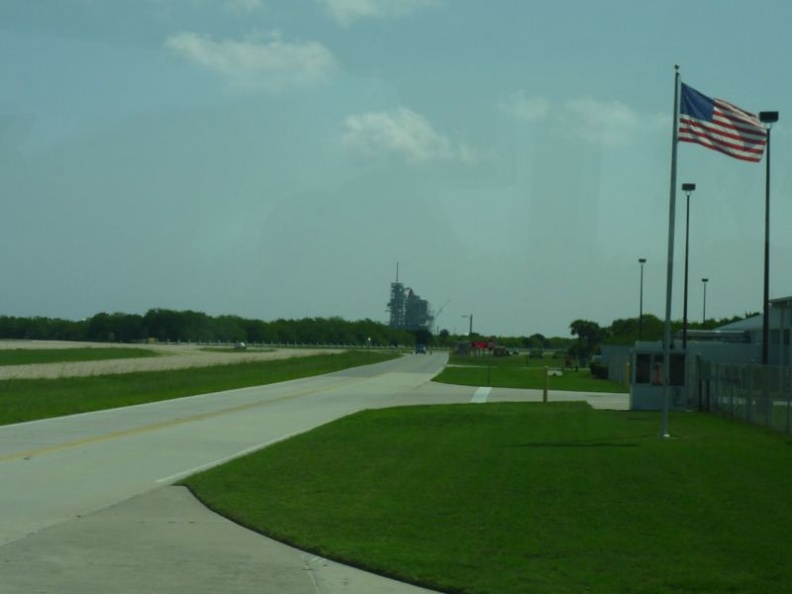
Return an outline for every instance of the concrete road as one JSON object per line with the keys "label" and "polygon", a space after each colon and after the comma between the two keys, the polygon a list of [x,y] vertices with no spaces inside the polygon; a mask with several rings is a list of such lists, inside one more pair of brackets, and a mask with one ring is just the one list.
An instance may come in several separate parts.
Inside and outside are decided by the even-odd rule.
{"label": "concrete road", "polygon": [[[450,386],[429,382],[447,361],[444,354],[406,356],[394,361],[317,377],[139,406],[9,426],[0,429],[0,594],[39,593],[71,594],[152,592],[229,593],[276,592],[286,594],[406,594],[426,591],[345,567],[289,548],[252,533],[206,511],[183,488],[171,486],[179,478],[365,408],[418,404],[541,399],[541,392]],[[602,395],[570,395],[563,398],[586,399],[611,408],[623,408],[627,396],[610,401]]]}

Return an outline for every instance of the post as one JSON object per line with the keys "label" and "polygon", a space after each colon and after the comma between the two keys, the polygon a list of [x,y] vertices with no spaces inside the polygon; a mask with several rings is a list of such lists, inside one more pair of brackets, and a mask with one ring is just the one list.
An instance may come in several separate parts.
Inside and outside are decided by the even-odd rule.
{"label": "post", "polygon": [[706,326],[706,304],[707,288],[708,278],[702,278],[703,288],[703,307],[702,322],[702,326]]}
{"label": "post", "polygon": [[759,120],[767,125],[766,177],[765,208],[765,231],[764,254],[764,280],[763,303],[763,328],[762,361],[762,365],[768,365],[769,353],[769,245],[770,223],[770,192],[771,150],[771,125],[778,121],[778,112],[764,111],[759,114]]}
{"label": "post", "polygon": [[642,340],[642,317],[643,295],[644,264],[646,263],[646,258],[639,258],[640,270],[640,286],[639,309],[638,332],[638,341]]}
{"label": "post", "polygon": [[684,290],[683,305],[683,343],[682,341],[683,350],[686,350],[687,346],[688,322],[688,282],[689,244],[689,230],[690,208],[690,193],[695,190],[696,186],[692,183],[683,183],[682,190],[686,192],[686,223],[685,246]]}
{"label": "post", "polygon": [[670,437],[668,430],[668,423],[670,400],[670,360],[671,338],[671,314],[673,275],[675,214],[677,174],[677,158],[680,80],[679,68],[676,64],[674,83],[674,101],[672,123],[672,148],[671,163],[669,209],[668,249],[667,270],[667,283],[665,317],[664,338],[664,400],[661,433],[661,437]]}
{"label": "post", "polygon": [[549,373],[549,369],[546,365],[544,368],[544,379],[543,398],[543,402],[547,403],[548,399],[548,395]]}
{"label": "post", "polygon": [[472,337],[473,319],[473,314],[468,314],[470,315],[462,315],[461,317],[470,319],[469,320],[469,332],[468,337]]}
{"label": "post", "polygon": [[631,385],[631,364],[629,360],[628,360],[625,365],[625,386],[628,390],[629,389]]}
{"label": "post", "polygon": [[766,175],[765,210],[765,228],[764,251],[764,275],[763,298],[763,323],[762,364],[766,366],[769,361],[769,244],[770,222],[770,130],[768,126],[767,135]]}

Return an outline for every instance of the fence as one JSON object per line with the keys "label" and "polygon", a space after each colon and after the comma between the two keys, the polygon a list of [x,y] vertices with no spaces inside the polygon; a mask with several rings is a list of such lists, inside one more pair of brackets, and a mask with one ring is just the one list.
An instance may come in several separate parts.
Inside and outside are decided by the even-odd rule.
{"label": "fence", "polygon": [[693,398],[693,403],[701,410],[722,414],[783,432],[792,433],[792,368],[784,367],[711,363],[699,360],[696,365],[691,365],[688,385],[693,388],[689,393]]}

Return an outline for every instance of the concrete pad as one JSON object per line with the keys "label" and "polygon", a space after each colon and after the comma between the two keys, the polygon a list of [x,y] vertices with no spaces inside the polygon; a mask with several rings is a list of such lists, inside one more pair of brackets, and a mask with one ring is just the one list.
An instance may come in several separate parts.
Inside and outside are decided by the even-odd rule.
{"label": "concrete pad", "polygon": [[211,512],[198,502],[186,488],[167,486],[133,498],[104,510],[51,527],[0,547],[0,594],[139,594],[143,592],[206,594],[251,594],[256,593],[301,594],[420,594],[428,591],[332,562],[282,544],[245,529]]}

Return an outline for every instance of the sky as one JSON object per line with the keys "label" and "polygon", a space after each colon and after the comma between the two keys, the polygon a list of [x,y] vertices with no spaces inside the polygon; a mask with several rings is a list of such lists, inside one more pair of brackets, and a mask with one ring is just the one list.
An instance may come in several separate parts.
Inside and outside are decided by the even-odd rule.
{"label": "sky", "polygon": [[[266,320],[337,316],[387,322],[390,284],[396,277],[433,305],[437,328],[464,334],[472,314],[474,332],[506,336],[568,336],[571,321],[584,318],[606,326],[615,319],[638,316],[641,282],[639,259],[644,257],[643,312],[666,316],[674,64],[687,85],[753,112],[778,109],[781,118],[772,130],[770,297],[792,296],[791,186],[792,80],[785,73],[792,6],[788,1],[656,0],[136,0],[4,0],[0,5],[0,268],[0,315],[85,318],[100,312],[144,313],[156,307]],[[689,319],[701,320],[705,276],[707,317],[728,317],[762,310],[766,163],[746,163],[696,145],[679,145],[678,182],[697,183],[690,200]],[[682,318],[685,235],[685,194],[677,191],[671,317]]]}

